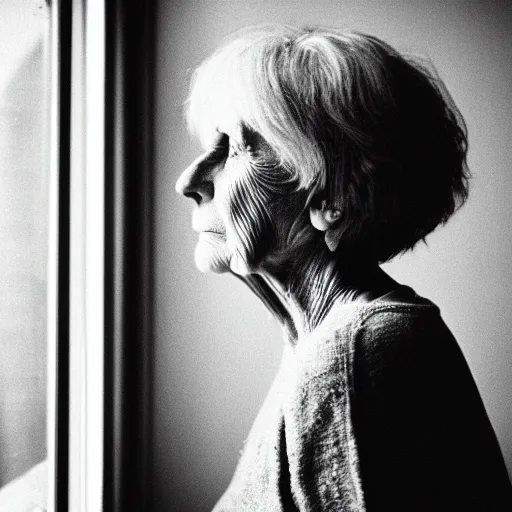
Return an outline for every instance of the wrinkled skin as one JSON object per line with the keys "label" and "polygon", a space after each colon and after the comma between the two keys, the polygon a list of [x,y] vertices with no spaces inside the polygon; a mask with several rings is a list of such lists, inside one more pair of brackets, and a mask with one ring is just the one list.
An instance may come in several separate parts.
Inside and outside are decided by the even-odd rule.
{"label": "wrinkled skin", "polygon": [[293,185],[286,182],[286,173],[278,168],[268,146],[258,135],[238,125],[223,128],[212,148],[197,159],[181,174],[176,186],[178,192],[193,199],[196,203],[192,218],[192,227],[199,235],[195,253],[196,266],[203,272],[210,271],[220,273],[232,271],[240,276],[263,269],[278,252],[282,252],[287,248],[289,232],[294,221],[304,213],[304,194],[293,190]]}
{"label": "wrinkled skin", "polygon": [[332,212],[309,208],[307,204],[307,191],[299,191],[286,170],[280,167],[276,156],[261,136],[238,123],[231,126],[219,126],[218,135],[211,148],[193,162],[182,174],[176,184],[177,191],[196,202],[192,217],[192,227],[198,234],[195,256],[196,265],[202,272],[232,273],[243,280],[279,319],[292,337],[313,330],[325,316],[334,300],[340,298],[347,301],[370,299],[392,288],[396,283],[377,266],[359,265],[357,261],[346,262],[326,246],[326,238],[319,228],[318,215],[328,219]]}

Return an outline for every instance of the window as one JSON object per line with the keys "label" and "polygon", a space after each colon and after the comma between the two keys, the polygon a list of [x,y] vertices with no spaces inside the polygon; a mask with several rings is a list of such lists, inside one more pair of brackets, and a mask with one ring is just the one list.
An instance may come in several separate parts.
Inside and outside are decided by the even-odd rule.
{"label": "window", "polygon": [[0,485],[8,484],[0,493],[0,508],[10,511],[40,509],[72,511],[144,509],[146,457],[150,330],[150,190],[151,180],[149,71],[151,62],[150,2],[79,0],[49,2],[25,0],[0,7],[2,23],[0,114],[0,208],[1,276],[3,285],[0,296],[1,334],[0,399],[4,407],[0,431]]}
{"label": "window", "polygon": [[[49,47],[49,9],[44,1],[23,0],[15,2],[2,2],[0,7],[0,257],[0,385],[1,422],[0,433],[0,506],[6,501],[17,503],[16,482],[23,474],[30,489],[37,487],[33,501],[45,500],[47,485],[38,485],[42,478],[45,482],[45,460],[47,456],[47,337],[48,291],[47,284],[49,237],[48,198],[49,194],[48,107],[49,83],[48,69]],[[8,497],[9,493],[15,493],[11,501]]]}

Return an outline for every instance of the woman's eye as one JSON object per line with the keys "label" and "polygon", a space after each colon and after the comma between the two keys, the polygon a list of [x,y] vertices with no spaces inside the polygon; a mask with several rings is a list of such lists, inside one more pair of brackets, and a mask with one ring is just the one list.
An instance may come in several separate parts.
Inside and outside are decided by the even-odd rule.
{"label": "woman's eye", "polygon": [[229,147],[228,158],[234,157],[238,156],[240,152],[238,148],[232,144],[230,144]]}
{"label": "woman's eye", "polygon": [[229,150],[228,157],[234,157],[245,156],[252,157],[252,150],[250,146],[242,144],[239,144],[235,142],[231,142],[229,146]]}
{"label": "woman's eye", "polygon": [[212,155],[216,155],[221,158],[233,158],[238,157],[244,154],[251,154],[252,148],[248,145],[242,144],[230,137],[224,133],[220,133],[215,141],[211,151]]}

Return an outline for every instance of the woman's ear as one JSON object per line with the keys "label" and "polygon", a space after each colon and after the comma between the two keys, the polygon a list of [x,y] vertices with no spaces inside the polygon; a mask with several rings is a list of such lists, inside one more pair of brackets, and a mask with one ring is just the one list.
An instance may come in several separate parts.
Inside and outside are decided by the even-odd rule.
{"label": "woman's ear", "polygon": [[325,231],[329,230],[334,223],[338,221],[341,216],[341,212],[339,209],[329,208],[326,207],[326,202],[327,201],[323,200],[320,209],[312,207],[310,207],[310,217],[311,223],[316,229],[321,231]]}
{"label": "woman's ear", "polygon": [[342,231],[341,227],[335,225],[341,216],[341,210],[332,208],[327,208],[325,199],[321,204],[321,208],[310,207],[310,220],[313,227],[320,231],[325,232],[325,241],[327,246],[331,252],[334,252],[338,246],[341,238]]}

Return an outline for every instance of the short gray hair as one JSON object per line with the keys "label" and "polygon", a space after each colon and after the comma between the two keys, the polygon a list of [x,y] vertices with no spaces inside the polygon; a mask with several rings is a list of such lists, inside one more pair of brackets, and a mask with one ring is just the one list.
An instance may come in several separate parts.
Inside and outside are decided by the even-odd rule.
{"label": "short gray hair", "polygon": [[241,122],[262,136],[274,151],[281,167],[295,181],[297,189],[309,191],[309,200],[320,197],[342,212],[343,237],[380,262],[412,247],[451,215],[466,200],[468,173],[466,164],[467,134],[462,116],[434,70],[417,59],[404,56],[386,43],[373,36],[323,27],[296,28],[282,25],[251,27],[240,32],[205,61],[195,72],[187,105],[187,115],[190,128],[207,148],[218,134],[216,122],[223,118]]}

